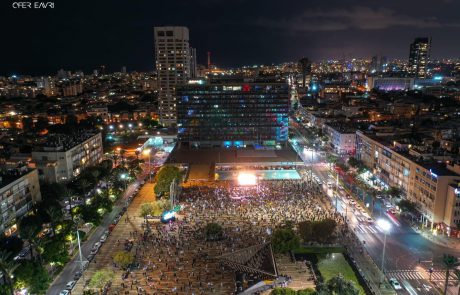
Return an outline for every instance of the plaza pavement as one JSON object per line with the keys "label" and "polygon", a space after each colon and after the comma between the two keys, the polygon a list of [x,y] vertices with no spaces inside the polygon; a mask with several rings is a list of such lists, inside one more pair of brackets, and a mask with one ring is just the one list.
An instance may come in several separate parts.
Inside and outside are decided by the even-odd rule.
{"label": "plaza pavement", "polygon": [[[140,233],[144,232],[141,226],[143,222],[143,218],[139,216],[139,211],[140,205],[147,202],[151,202],[155,200],[153,190],[154,184],[147,182],[140,190],[137,196],[133,200],[131,204],[103,245],[85,272],[85,280],[89,280],[94,273],[98,270],[105,269],[109,269],[115,273],[115,277],[112,284],[114,287],[108,294],[116,294],[117,287],[121,286],[122,278],[121,278],[123,271],[119,268],[113,267],[113,254],[119,251],[124,251],[124,243],[125,239],[130,239],[130,232],[136,231]],[[83,294],[83,276],[77,283],[72,292],[72,294]],[[128,294],[138,294],[136,288],[132,290],[130,289]],[[125,219],[129,216],[129,222]]]}

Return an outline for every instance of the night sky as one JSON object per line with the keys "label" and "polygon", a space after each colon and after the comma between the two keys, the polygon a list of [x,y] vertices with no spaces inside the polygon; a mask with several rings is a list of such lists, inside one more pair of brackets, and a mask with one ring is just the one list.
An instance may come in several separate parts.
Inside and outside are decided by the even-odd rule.
{"label": "night sky", "polygon": [[369,57],[378,54],[385,55],[391,58],[408,58],[409,44],[416,36],[432,36],[432,58],[460,57],[460,0],[376,0],[372,1],[354,0],[186,0],[55,0],[55,9],[12,9],[12,0],[1,0],[0,7],[1,38],[0,75],[21,74],[54,74],[60,69],[89,71],[103,64],[110,70],[119,71],[124,64],[128,70],[150,71],[154,68],[153,37],[153,27],[164,25],[183,25],[190,29],[191,45],[198,50],[198,62],[205,63],[207,51],[212,51],[212,62],[219,66],[229,67],[242,65],[267,64],[296,60],[303,56],[316,60],[327,58]]}

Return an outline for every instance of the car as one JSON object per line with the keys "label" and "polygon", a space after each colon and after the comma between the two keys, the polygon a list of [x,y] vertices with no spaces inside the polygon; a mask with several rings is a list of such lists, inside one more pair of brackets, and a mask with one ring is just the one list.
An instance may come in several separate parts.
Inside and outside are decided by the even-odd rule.
{"label": "car", "polygon": [[385,202],[385,207],[388,208],[392,208],[393,206],[391,203],[387,202],[386,204]]}
{"label": "car", "polygon": [[94,255],[93,256],[97,254],[98,250],[98,248],[94,248],[96,249],[92,249],[90,253],[90,255]]}
{"label": "car", "polygon": [[369,217],[365,220],[369,223],[374,223],[374,220],[370,217]]}
{"label": "car", "polygon": [[74,275],[74,280],[76,281],[82,276],[82,272],[81,271],[77,271]]}
{"label": "car", "polygon": [[30,251],[29,247],[22,249],[17,256],[14,257],[14,260],[18,260],[23,259],[28,255]]}
{"label": "car", "polygon": [[377,195],[376,198],[378,199],[382,199],[384,197],[381,195]]}
{"label": "car", "polygon": [[394,208],[391,208],[387,211],[393,214],[396,214],[397,212],[398,211]]}
{"label": "car", "polygon": [[104,243],[106,241],[107,237],[107,235],[102,235],[100,239],[100,243]]}
{"label": "car", "polygon": [[60,295],[70,295],[70,291],[66,290],[62,290],[59,294]]}
{"label": "car", "polygon": [[72,290],[76,283],[76,281],[69,281],[66,285],[66,290],[70,290],[68,291]]}
{"label": "car", "polygon": [[355,203],[356,205],[356,201],[352,200],[350,200],[350,204],[354,205]]}
{"label": "car", "polygon": [[395,278],[391,278],[389,281],[391,285],[392,285],[395,290],[402,290],[402,286],[400,284]]}
{"label": "car", "polygon": [[101,243],[100,242],[97,242],[93,245],[92,249],[99,249],[101,245]]}
{"label": "car", "polygon": [[89,254],[87,257],[88,262],[89,261],[92,261],[95,255],[93,254]]}

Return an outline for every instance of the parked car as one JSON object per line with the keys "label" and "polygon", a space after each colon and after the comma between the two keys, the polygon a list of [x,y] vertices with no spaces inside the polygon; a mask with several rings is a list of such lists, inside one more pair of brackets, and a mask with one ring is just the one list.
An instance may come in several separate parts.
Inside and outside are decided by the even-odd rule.
{"label": "parked car", "polygon": [[70,291],[66,290],[62,290],[59,294],[60,295],[70,295]]}
{"label": "parked car", "polygon": [[29,254],[30,250],[30,248],[28,247],[23,249],[22,249],[17,256],[14,257],[14,260],[18,260],[23,259]]}
{"label": "parked car", "polygon": [[374,220],[370,217],[369,217],[365,220],[369,223],[374,223]]}
{"label": "parked car", "polygon": [[92,249],[90,253],[90,255],[94,255],[93,256],[97,254],[98,250],[98,248],[94,248],[96,249]]}
{"label": "parked car", "polygon": [[107,235],[103,234],[105,235],[102,235],[100,239],[100,243],[104,243],[106,241],[107,237]]}
{"label": "parked car", "polygon": [[72,290],[76,283],[76,281],[69,281],[66,285],[66,290],[70,290],[68,291]]}
{"label": "parked car", "polygon": [[74,275],[74,280],[76,281],[82,276],[82,272],[81,271],[77,271]]}
{"label": "parked car", "polygon": [[391,278],[389,281],[391,285],[392,285],[395,290],[402,290],[402,286],[400,284],[395,278]]}
{"label": "parked car", "polygon": [[101,243],[100,242],[97,242],[93,245],[92,249],[99,249],[101,245]]}

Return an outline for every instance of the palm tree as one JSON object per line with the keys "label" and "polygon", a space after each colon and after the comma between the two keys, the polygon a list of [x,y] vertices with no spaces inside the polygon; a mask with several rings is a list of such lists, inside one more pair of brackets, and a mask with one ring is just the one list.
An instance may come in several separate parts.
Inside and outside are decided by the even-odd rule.
{"label": "palm tree", "polygon": [[83,198],[86,203],[86,196],[88,188],[90,188],[92,185],[87,179],[83,178],[78,181],[80,187],[81,187],[83,194]]}
{"label": "palm tree", "polygon": [[1,251],[0,254],[0,272],[3,276],[5,285],[9,286],[9,294],[12,295],[14,294],[14,291],[11,277],[12,278],[13,274],[17,267],[19,267],[19,264],[15,262],[16,261],[10,259],[11,253],[5,251]]}
{"label": "palm tree", "polygon": [[72,221],[73,223],[74,219],[72,208],[72,202],[73,192],[69,189],[65,189],[63,194],[63,198],[68,200],[69,204],[69,213]]}
{"label": "palm tree", "polygon": [[448,254],[444,254],[443,259],[443,263],[446,268],[446,275],[445,282],[444,295],[447,295],[447,291],[449,278],[450,274],[450,270],[454,269],[458,266],[460,265],[459,261],[458,263],[458,258]]}
{"label": "palm tree", "polygon": [[34,259],[34,250],[35,246],[34,242],[37,236],[42,229],[42,223],[40,219],[37,215],[27,215],[29,216],[25,216],[20,220],[19,225],[19,229],[18,227],[20,237],[28,241],[31,254],[31,258]]}
{"label": "palm tree", "polygon": [[[453,271],[455,276],[454,277],[456,281],[458,287],[459,285],[460,287],[460,270],[456,268],[454,268]],[[460,295],[460,288],[459,286],[458,295]]]}
{"label": "palm tree", "polygon": [[52,230],[53,236],[55,236],[55,230],[56,224],[60,222],[61,221],[63,216],[62,212],[59,208],[55,207],[48,207],[45,211],[48,215],[50,217],[50,221]]}

